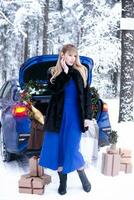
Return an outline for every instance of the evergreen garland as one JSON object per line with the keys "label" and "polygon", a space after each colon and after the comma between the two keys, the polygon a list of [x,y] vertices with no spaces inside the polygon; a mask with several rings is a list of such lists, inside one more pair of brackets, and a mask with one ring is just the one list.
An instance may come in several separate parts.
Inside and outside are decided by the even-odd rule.
{"label": "evergreen garland", "polygon": [[96,119],[98,111],[99,101],[99,96],[97,88],[96,90],[95,87],[89,87],[91,94],[91,101],[92,105],[93,117],[94,118]]}
{"label": "evergreen garland", "polygon": [[47,84],[46,83],[42,83],[37,81],[34,81],[30,80],[27,84],[26,82],[23,88],[23,91],[21,93],[21,101],[24,102],[32,102],[32,95],[43,95],[45,91],[48,91],[47,86]]}

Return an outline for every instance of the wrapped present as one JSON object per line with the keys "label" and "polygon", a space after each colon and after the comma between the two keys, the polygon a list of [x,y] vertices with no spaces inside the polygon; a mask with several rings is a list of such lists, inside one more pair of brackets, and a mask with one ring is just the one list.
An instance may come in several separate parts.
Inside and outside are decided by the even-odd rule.
{"label": "wrapped present", "polygon": [[131,163],[131,157],[120,157],[120,163],[128,163],[126,164]]}
{"label": "wrapped present", "polygon": [[40,166],[38,164],[38,157],[34,156],[33,157],[29,159],[29,161],[30,173],[28,174],[22,175],[19,181],[19,192],[22,193],[36,194],[40,194],[40,195],[44,193],[44,191],[45,185],[49,184],[51,181],[51,176],[44,173],[44,169]]}
{"label": "wrapped present", "polygon": [[33,156],[33,157],[29,159],[29,163],[30,173],[31,176],[36,176],[34,177],[39,176],[43,176],[44,175],[44,171],[43,167],[39,166],[38,163],[38,157],[37,156]]}
{"label": "wrapped present", "polygon": [[46,174],[44,174],[44,175],[40,177],[44,180],[46,186],[47,185],[50,183],[51,183],[51,176]]}
{"label": "wrapped present", "polygon": [[43,179],[40,177],[32,177],[28,174],[24,175],[22,175],[19,181],[19,192],[22,193],[37,194],[41,195],[42,194],[44,193],[44,189],[45,183],[44,179]]}
{"label": "wrapped present", "polygon": [[131,157],[131,150],[129,149],[119,148],[119,153],[121,156],[122,157]]}
{"label": "wrapped present", "polygon": [[37,174],[40,178],[41,177],[44,175],[44,168],[39,165],[37,165]]}
{"label": "wrapped present", "polygon": [[105,175],[110,176],[114,176],[118,175],[118,174],[120,170],[120,155],[118,154],[113,154],[103,153],[102,156],[102,161],[101,172]]}
{"label": "wrapped present", "polygon": [[127,164],[131,163],[131,151],[132,150],[128,149],[119,148],[119,153],[121,157],[120,159],[120,163],[123,164]]}
{"label": "wrapped present", "polygon": [[114,149],[110,148],[107,148],[106,151],[108,154],[119,154],[119,148]]}
{"label": "wrapped present", "polygon": [[124,171],[126,173],[132,173],[132,164],[130,163],[121,163],[120,166],[120,171]]}
{"label": "wrapped present", "polygon": [[38,157],[34,156],[33,157],[29,159],[29,163],[30,173],[31,176],[36,176],[34,177],[38,176]]}
{"label": "wrapped present", "polygon": [[19,192],[21,193],[36,194],[42,195],[43,194],[45,189],[45,185],[49,184],[51,181],[51,176],[46,174],[42,174],[44,175],[40,177],[33,177],[29,175],[31,174],[24,174],[26,175],[22,175],[19,181]]}

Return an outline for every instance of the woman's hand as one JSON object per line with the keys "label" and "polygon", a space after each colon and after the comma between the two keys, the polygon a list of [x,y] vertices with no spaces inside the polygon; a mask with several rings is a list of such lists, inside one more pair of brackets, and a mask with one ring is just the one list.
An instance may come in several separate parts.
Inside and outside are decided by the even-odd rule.
{"label": "woman's hand", "polygon": [[67,74],[69,70],[68,66],[66,64],[64,59],[62,57],[61,61],[61,65],[65,73]]}

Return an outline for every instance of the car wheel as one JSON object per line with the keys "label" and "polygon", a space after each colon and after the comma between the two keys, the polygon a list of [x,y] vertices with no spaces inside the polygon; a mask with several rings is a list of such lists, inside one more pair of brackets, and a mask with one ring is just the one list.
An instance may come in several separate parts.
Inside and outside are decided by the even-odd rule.
{"label": "car wheel", "polygon": [[2,161],[7,162],[9,162],[11,159],[11,153],[9,153],[6,149],[5,142],[4,144],[4,139],[1,128],[0,129],[0,150]]}

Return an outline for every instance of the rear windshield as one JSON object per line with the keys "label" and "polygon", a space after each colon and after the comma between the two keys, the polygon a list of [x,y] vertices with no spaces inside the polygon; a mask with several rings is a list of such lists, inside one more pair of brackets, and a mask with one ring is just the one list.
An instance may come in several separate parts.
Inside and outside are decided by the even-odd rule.
{"label": "rear windshield", "polygon": [[54,62],[52,62],[48,61],[50,62],[40,63],[33,65],[26,70],[25,69],[24,76],[24,82],[26,83],[30,81],[30,80],[42,82],[46,82],[47,78],[47,72],[48,68],[49,68],[56,65],[56,62],[52,61]]}

